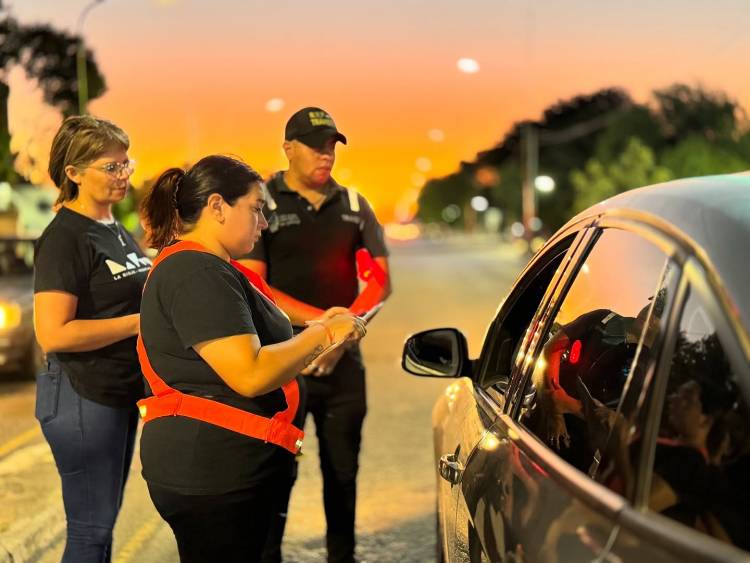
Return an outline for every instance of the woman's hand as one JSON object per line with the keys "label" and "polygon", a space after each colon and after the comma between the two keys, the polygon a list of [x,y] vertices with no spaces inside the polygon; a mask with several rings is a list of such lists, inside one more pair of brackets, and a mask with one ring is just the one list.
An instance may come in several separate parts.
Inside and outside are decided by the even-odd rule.
{"label": "woman's hand", "polygon": [[323,376],[329,375],[343,355],[345,351],[346,342],[359,341],[366,333],[365,322],[360,318],[352,314],[346,309],[339,307],[329,309],[326,313],[329,317],[324,320],[320,319],[306,322],[309,326],[320,325],[324,327],[329,338],[328,348],[337,344],[338,347],[315,358],[301,373],[302,375]]}
{"label": "woman's hand", "polygon": [[324,314],[314,320],[320,321],[324,321],[329,319],[339,314],[347,314],[351,312],[345,307],[336,306],[328,309],[324,312]]}
{"label": "woman's hand", "polygon": [[332,336],[332,340],[331,344],[337,344],[349,340],[358,340],[365,336],[366,332],[365,322],[359,317],[348,312],[335,314],[321,323],[329,330]]}

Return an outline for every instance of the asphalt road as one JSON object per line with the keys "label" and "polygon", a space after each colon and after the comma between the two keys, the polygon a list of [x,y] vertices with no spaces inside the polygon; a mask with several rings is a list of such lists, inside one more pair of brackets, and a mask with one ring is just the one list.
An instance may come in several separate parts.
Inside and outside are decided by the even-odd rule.
{"label": "asphalt road", "polygon": [[[430,424],[432,404],[448,381],[411,377],[400,370],[400,357],[404,336],[424,329],[445,326],[459,327],[467,336],[472,356],[478,355],[484,332],[506,290],[515,278],[523,261],[511,248],[487,239],[463,239],[438,242],[419,242],[393,246],[391,262],[395,293],[371,326],[363,347],[368,369],[368,415],[365,423],[358,495],[358,557],[363,561],[434,561],[435,548],[434,531],[435,479]],[[34,387],[31,381],[0,382],[0,562],[11,561],[7,553],[14,553],[14,561],[59,562],[64,544],[64,520],[59,481],[49,449],[33,417]],[[136,454],[115,536],[114,563],[178,561],[172,533],[153,509],[140,473],[140,463]],[[293,493],[284,547],[285,561],[313,562],[326,560],[323,539],[325,527],[314,430],[309,423],[298,482]]]}

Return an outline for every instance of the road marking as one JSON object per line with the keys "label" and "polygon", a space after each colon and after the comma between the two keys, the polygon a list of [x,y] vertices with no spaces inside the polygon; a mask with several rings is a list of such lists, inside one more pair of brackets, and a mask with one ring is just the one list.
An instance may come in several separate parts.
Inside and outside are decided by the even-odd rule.
{"label": "road marking", "polygon": [[41,432],[39,427],[36,426],[0,445],[0,457],[1,457],[24,445],[37,437]]}
{"label": "road marking", "polygon": [[122,549],[119,550],[114,560],[114,563],[127,563],[131,561],[136,554],[138,554],[142,546],[156,533],[163,523],[163,521],[160,516],[156,514],[138,529]]}

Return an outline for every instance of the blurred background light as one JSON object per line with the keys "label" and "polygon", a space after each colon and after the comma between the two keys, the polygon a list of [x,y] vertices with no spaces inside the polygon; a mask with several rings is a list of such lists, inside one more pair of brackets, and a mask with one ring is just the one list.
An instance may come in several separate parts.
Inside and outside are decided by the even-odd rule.
{"label": "blurred background light", "polygon": [[479,72],[480,68],[479,63],[475,59],[471,58],[460,58],[457,62],[457,66],[460,71],[467,74],[474,74]]}
{"label": "blurred background light", "polygon": [[487,198],[483,196],[474,196],[471,200],[471,206],[475,211],[482,212],[487,210],[489,206],[489,202]]}

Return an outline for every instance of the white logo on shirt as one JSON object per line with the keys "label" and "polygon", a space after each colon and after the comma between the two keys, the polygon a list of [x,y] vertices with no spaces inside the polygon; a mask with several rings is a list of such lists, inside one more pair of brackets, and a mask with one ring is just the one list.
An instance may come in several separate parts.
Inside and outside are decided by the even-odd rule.
{"label": "white logo on shirt", "polygon": [[111,273],[114,275],[118,274],[124,271],[126,271],[126,267],[112,260],[107,259],[105,262],[109,268]]}
{"label": "white logo on shirt", "polygon": [[128,253],[125,266],[111,259],[106,259],[105,262],[115,279],[120,279],[123,272],[130,272],[127,274],[145,271],[151,266],[152,262],[149,258],[144,256],[140,257],[135,253]]}
{"label": "white logo on shirt", "polygon": [[301,224],[301,219],[297,214],[293,213],[287,214],[277,214],[279,227],[285,227],[290,226],[297,225]]}
{"label": "white logo on shirt", "polygon": [[358,225],[362,222],[361,221],[360,217],[356,215],[346,214],[342,214],[341,217],[342,220],[348,222],[353,223]]}

